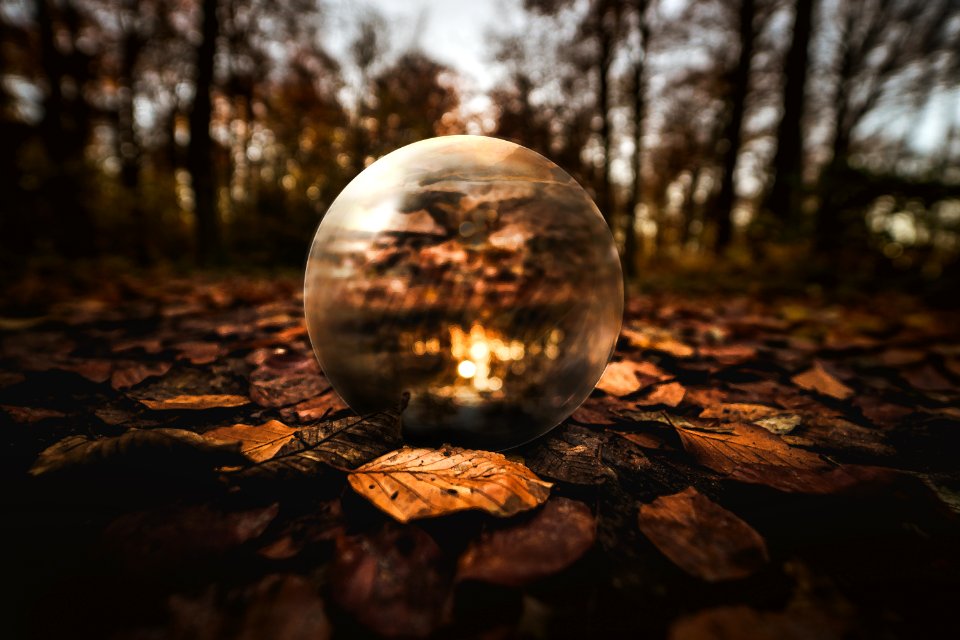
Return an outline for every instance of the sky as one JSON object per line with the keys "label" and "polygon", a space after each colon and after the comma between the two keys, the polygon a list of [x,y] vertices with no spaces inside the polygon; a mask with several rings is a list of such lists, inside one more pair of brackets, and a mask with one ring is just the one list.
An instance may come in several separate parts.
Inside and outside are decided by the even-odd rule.
{"label": "sky", "polygon": [[382,14],[388,22],[392,49],[420,48],[433,58],[454,68],[469,82],[475,83],[474,89],[482,92],[491,89],[498,80],[498,65],[491,58],[493,49],[490,45],[490,34],[508,32],[523,24],[522,3],[516,0],[368,0],[364,4],[339,0],[332,5],[335,23],[343,26],[342,37],[332,33],[331,47],[337,51],[344,50],[353,34],[349,32],[359,10],[366,5]]}
{"label": "sky", "polygon": [[[367,0],[361,3],[344,0],[335,0],[330,7],[335,27],[328,42],[335,54],[346,54],[346,48],[354,34],[357,14],[366,6],[382,14],[388,23],[392,52],[416,47],[456,71],[462,84],[460,89],[466,114],[481,114],[490,108],[490,100],[485,94],[500,81],[502,68],[493,58],[492,35],[520,31],[525,21],[521,0]],[[960,121],[960,93],[944,91],[924,107],[924,117],[893,124],[912,129],[909,138],[912,146],[919,151],[932,152],[940,147],[950,120]],[[663,0],[665,13],[673,13],[683,4],[683,0]],[[882,126],[892,126],[888,119]]]}

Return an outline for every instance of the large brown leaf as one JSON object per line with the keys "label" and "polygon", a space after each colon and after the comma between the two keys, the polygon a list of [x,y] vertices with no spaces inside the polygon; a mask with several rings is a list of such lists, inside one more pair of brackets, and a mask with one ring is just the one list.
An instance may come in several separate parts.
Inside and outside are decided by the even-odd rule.
{"label": "large brown leaf", "polygon": [[851,488],[865,481],[881,480],[890,473],[871,468],[852,465],[840,466],[832,464],[814,453],[787,445],[781,438],[758,426],[742,423],[729,423],[730,432],[703,431],[677,426],[677,432],[685,449],[702,465],[737,481],[766,485],[785,492],[809,493],[831,493]]}
{"label": "large brown leaf", "polygon": [[551,484],[540,479],[523,465],[509,460],[501,454],[446,446],[439,449],[403,447],[356,469],[349,475],[349,481],[354,490],[399,521],[406,522],[413,519],[438,516],[469,509],[479,509],[503,518],[536,507],[547,499]]}
{"label": "large brown leaf", "polygon": [[596,523],[590,510],[584,503],[564,498],[550,499],[530,520],[513,526],[488,532],[469,546],[459,559],[457,576],[459,580],[474,580],[509,586],[521,586],[563,570],[572,564],[591,548],[596,538]]}
{"label": "large brown leaf", "polygon": [[240,443],[241,452],[253,461],[258,462],[270,459],[289,441],[293,438],[298,429],[294,427],[289,427],[278,420],[271,420],[260,425],[235,424],[229,427],[222,427],[203,433],[204,437],[215,442],[234,443]]}
{"label": "large brown leaf", "polygon": [[650,504],[640,505],[639,524],[641,530],[662,553],[686,572],[709,582],[739,579],[749,576],[761,568],[768,560],[766,545],[762,537],[743,520],[715,503],[691,487],[679,493],[660,497]]}

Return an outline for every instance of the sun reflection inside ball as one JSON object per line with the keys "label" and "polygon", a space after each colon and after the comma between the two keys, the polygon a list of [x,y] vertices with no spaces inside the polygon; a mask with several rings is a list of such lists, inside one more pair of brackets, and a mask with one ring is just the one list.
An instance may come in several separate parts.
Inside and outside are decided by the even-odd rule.
{"label": "sun reflection inside ball", "polygon": [[308,258],[305,281],[305,312],[311,343],[326,376],[349,406],[361,414],[397,406],[404,392],[410,396],[403,418],[406,439],[496,449],[513,447],[545,433],[568,417],[596,386],[612,351],[619,331],[623,308],[623,281],[612,234],[588,194],[569,175],[541,155],[511,142],[481,136],[450,136],[417,142],[383,157],[358,175],[332,204],[319,226]]}

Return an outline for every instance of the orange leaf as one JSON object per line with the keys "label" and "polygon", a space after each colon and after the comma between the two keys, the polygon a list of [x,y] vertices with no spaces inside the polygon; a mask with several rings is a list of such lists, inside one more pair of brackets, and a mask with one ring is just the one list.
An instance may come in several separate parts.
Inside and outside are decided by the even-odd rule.
{"label": "orange leaf", "polygon": [[791,379],[795,384],[804,389],[816,392],[842,400],[851,396],[855,392],[849,387],[848,387],[831,374],[825,370],[819,362],[815,362],[814,366],[810,370],[794,376]]}
{"label": "orange leaf", "polygon": [[226,394],[210,394],[208,395],[178,395],[173,397],[160,399],[141,399],[140,402],[152,410],[199,410],[215,408],[225,408],[243,406],[251,401],[245,396]]}
{"label": "orange leaf", "polygon": [[278,420],[272,420],[258,426],[243,424],[236,424],[229,427],[223,427],[209,431],[203,434],[205,438],[219,442],[239,442],[241,452],[257,463],[271,458],[292,438],[297,428],[289,427]]}
{"label": "orange leaf", "polygon": [[503,518],[536,507],[547,499],[552,484],[539,478],[524,465],[511,461],[501,454],[446,446],[438,449],[404,447],[380,457],[352,471],[348,479],[353,489],[400,522],[406,522],[413,519],[438,516],[469,509],[479,509]]}

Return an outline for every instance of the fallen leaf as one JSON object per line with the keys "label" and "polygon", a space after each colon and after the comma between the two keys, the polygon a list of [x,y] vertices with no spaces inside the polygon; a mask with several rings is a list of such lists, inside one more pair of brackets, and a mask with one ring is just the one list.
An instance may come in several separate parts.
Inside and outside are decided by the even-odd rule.
{"label": "fallen leaf", "polygon": [[23,424],[38,422],[42,420],[53,418],[62,418],[66,415],[59,411],[51,409],[18,406],[14,405],[0,405],[3,409],[11,418],[15,422]]}
{"label": "fallen leaf", "polygon": [[557,429],[536,443],[526,455],[526,465],[538,475],[573,484],[588,485],[603,484],[609,475],[609,470],[600,462],[601,436],[594,430],[568,426]]}
{"label": "fallen leaf", "polygon": [[730,640],[738,638],[749,638],[753,640],[840,640],[847,637],[846,625],[815,610],[810,610],[778,612],[758,611],[743,605],[735,605],[708,609],[679,619],[670,627],[669,640]]}
{"label": "fallen leaf", "polygon": [[314,476],[320,470],[327,467],[353,468],[395,449],[401,442],[400,431],[401,427],[400,414],[396,411],[385,411],[362,417],[352,417],[322,423],[296,431],[294,439],[287,441],[271,459],[255,465],[234,474],[230,477],[241,482],[270,482],[278,480],[295,480]]}
{"label": "fallen leaf", "polygon": [[624,327],[620,333],[634,347],[640,349],[661,351],[679,358],[686,358],[694,355],[695,351],[692,347],[678,340],[666,331],[652,327],[641,327],[637,329]]}
{"label": "fallen leaf", "polygon": [[[629,360],[608,363],[601,378],[595,387],[614,396],[621,397],[632,393],[658,380],[669,377],[653,364],[644,362],[637,362]],[[638,374],[643,377],[642,382]]]}
{"label": "fallen leaf", "polygon": [[178,343],[173,345],[173,349],[177,351],[177,359],[182,360],[186,360],[193,364],[199,365],[213,363],[220,357],[224,355],[226,351],[221,343],[215,342],[193,341],[187,341]]}
{"label": "fallen leaf", "polygon": [[433,517],[470,509],[479,509],[504,518],[535,507],[547,499],[552,484],[541,480],[524,466],[497,453],[448,447],[433,449],[404,447],[353,470],[348,477],[351,487],[382,510],[401,522],[419,518]]}
{"label": "fallen leaf", "polygon": [[779,436],[783,436],[792,432],[801,425],[803,420],[801,416],[797,414],[784,413],[759,419],[752,420],[753,424],[757,425],[774,434]]}
{"label": "fallen leaf", "polygon": [[469,546],[459,558],[457,580],[474,580],[501,585],[518,587],[564,570],[576,561],[593,546],[596,536],[596,524],[590,509],[581,502],[564,498],[552,498],[527,521],[508,527],[486,532]]}
{"label": "fallen leaf", "polygon": [[957,386],[953,384],[933,366],[928,364],[923,367],[901,371],[900,374],[908,383],[916,389],[925,392],[957,391]]}
{"label": "fallen leaf", "polygon": [[240,451],[253,461],[258,462],[270,459],[289,441],[293,438],[298,429],[288,426],[277,420],[271,420],[260,425],[235,424],[229,427],[222,427],[204,433],[203,437],[215,442],[240,443]]}
{"label": "fallen leaf", "polygon": [[637,404],[641,406],[653,406],[662,405],[672,407],[678,406],[682,401],[687,390],[678,382],[669,382],[671,383],[660,384],[642,399],[637,400]]}
{"label": "fallen leaf", "polygon": [[763,538],[749,525],[734,514],[715,503],[692,487],[679,493],[659,497],[650,504],[641,505],[638,516],[640,529],[663,554],[687,573],[710,582],[741,579],[753,574],[768,562],[768,552]]}
{"label": "fallen leaf", "polygon": [[698,416],[702,418],[713,418],[734,421],[754,421],[759,418],[763,418],[775,415],[783,411],[777,408],[764,405],[748,403],[718,403],[705,407]]}
{"label": "fallen leaf", "polygon": [[228,394],[210,394],[206,395],[179,395],[168,398],[158,399],[140,399],[141,403],[151,409],[158,410],[201,410],[217,408],[231,408],[245,405],[250,403],[250,399],[244,396]]}
{"label": "fallen leaf", "polygon": [[130,362],[128,363],[119,363],[114,367],[110,377],[111,386],[115,389],[119,390],[128,388],[136,385],[151,377],[161,376],[167,373],[170,369],[172,364],[168,362]]}
{"label": "fallen leaf", "polygon": [[208,561],[260,536],[279,513],[279,505],[275,503],[264,507],[239,511],[228,511],[205,505],[173,506],[124,514],[108,525],[104,532],[104,545],[121,557],[129,568],[145,572],[168,571],[178,566]]}
{"label": "fallen leaf", "polygon": [[670,449],[670,446],[656,435],[650,433],[640,432],[624,432],[616,431],[617,435],[635,444],[646,449]]}
{"label": "fallen leaf", "polygon": [[331,592],[338,604],[365,626],[381,635],[391,637],[424,637],[430,635],[448,618],[450,611],[450,576],[444,565],[443,553],[431,537],[418,527],[386,526],[375,534],[339,538],[333,563],[330,570]]}
{"label": "fallen leaf", "polygon": [[721,403],[726,397],[726,393],[720,389],[712,388],[691,388],[687,387],[686,400],[691,404],[705,408],[717,403]]}
{"label": "fallen leaf", "polygon": [[113,366],[112,362],[107,360],[85,359],[64,359],[52,365],[52,368],[73,372],[95,383],[103,383],[110,379]]}
{"label": "fallen leaf", "polygon": [[677,432],[685,449],[700,464],[734,480],[749,483],[766,485],[785,492],[808,493],[831,493],[846,490],[865,482],[885,480],[892,472],[854,465],[833,465],[814,453],[789,446],[780,438],[760,427],[743,423],[729,423],[732,433],[724,433],[696,430],[678,427]]}
{"label": "fallen leaf", "polygon": [[250,396],[258,405],[266,407],[284,407],[300,403],[320,395],[330,389],[330,385],[326,378],[320,374],[314,360],[310,360],[311,368],[277,369],[264,365],[250,375]]}
{"label": "fallen leaf", "polygon": [[336,392],[331,388],[327,391],[293,406],[281,409],[280,416],[289,421],[310,422],[321,420],[332,414],[336,414],[349,408]]}
{"label": "fallen leaf", "polygon": [[84,436],[70,436],[58,442],[41,452],[30,470],[30,474],[36,476],[93,467],[119,466],[136,470],[147,469],[167,470],[174,473],[196,467],[212,469],[218,467],[244,464],[246,460],[235,446],[209,442],[196,433],[180,429],[158,428],[147,430],[133,429],[119,436],[93,440]]}
{"label": "fallen leaf", "polygon": [[611,409],[616,405],[610,401],[615,399],[605,396],[603,397],[590,397],[572,414],[571,418],[575,421],[581,424],[599,426],[615,424],[615,420],[611,414]]}
{"label": "fallen leaf", "polygon": [[258,550],[259,555],[274,560],[281,560],[296,557],[306,548],[334,540],[344,532],[343,514],[339,497],[312,505],[308,512],[287,521],[275,533],[275,539]]}
{"label": "fallen leaf", "polygon": [[813,446],[828,450],[844,452],[848,451],[881,457],[895,455],[895,451],[886,441],[884,434],[878,429],[866,428],[844,419],[827,416],[815,416],[808,421],[799,435],[811,442]]}
{"label": "fallen leaf", "polygon": [[814,366],[810,369],[802,373],[795,375],[791,379],[797,386],[810,391],[815,391],[822,394],[842,400],[848,398],[853,395],[854,391],[824,369],[820,362],[815,362]]}
{"label": "fallen leaf", "polygon": [[756,348],[746,345],[740,344],[732,344],[728,345],[717,345],[715,346],[705,345],[698,348],[698,355],[704,357],[711,358],[724,365],[732,365],[739,364],[756,357],[757,353]]}
{"label": "fallen leaf", "polygon": [[[160,634],[164,637],[187,638],[194,640],[219,640],[227,636],[239,640],[255,640],[266,638],[273,640],[328,640],[333,632],[326,613],[323,599],[319,596],[317,587],[308,579],[298,575],[269,574],[256,583],[226,592],[216,585],[211,585],[198,598],[179,594],[170,597],[168,603],[171,622],[168,632]],[[228,605],[238,603],[244,603],[240,609]]]}

